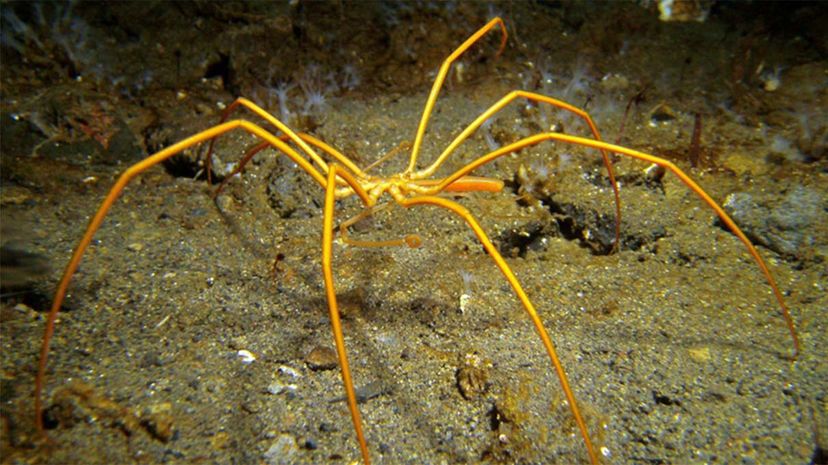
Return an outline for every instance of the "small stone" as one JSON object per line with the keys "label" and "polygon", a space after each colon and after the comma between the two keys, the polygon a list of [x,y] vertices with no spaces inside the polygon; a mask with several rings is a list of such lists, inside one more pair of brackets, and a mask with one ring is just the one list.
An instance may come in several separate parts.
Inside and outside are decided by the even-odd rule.
{"label": "small stone", "polygon": [[34,311],[32,308],[27,305],[23,303],[18,303],[12,308],[16,311],[29,314],[29,313],[33,313]]}
{"label": "small stone", "polygon": [[292,378],[300,378],[301,374],[293,368],[286,365],[282,365],[277,368],[277,373],[280,375],[288,376]]}
{"label": "small stone", "polygon": [[295,438],[288,434],[280,434],[268,449],[263,455],[265,462],[269,465],[286,465],[294,462],[294,459],[298,449]]}
{"label": "small stone", "polygon": [[242,349],[244,350],[238,350],[237,355],[243,364],[247,365],[253,363],[256,359],[256,358],[250,351]]}
{"label": "small stone", "polygon": [[143,248],[143,244],[139,243],[132,243],[127,246],[127,250],[134,252],[140,252]]}
{"label": "small stone", "polygon": [[[223,212],[231,211],[233,207],[233,202],[232,198],[226,195],[219,195],[216,199],[216,203],[220,211]],[[214,166],[218,166],[215,163]]]}
{"label": "small stone", "polygon": [[297,389],[297,385],[293,384],[285,384],[278,380],[274,380],[273,382],[269,384],[267,388],[267,392],[273,395],[277,395],[283,393],[294,393]]}
{"label": "small stone", "polygon": [[652,109],[650,113],[650,126],[656,126],[662,123],[667,123],[672,121],[676,119],[677,115],[675,111],[669,106],[665,103],[661,103]]}
{"label": "small stone", "polygon": [[325,347],[317,346],[305,357],[305,361],[311,369],[315,371],[322,370],[328,370],[336,368],[338,364],[338,360],[336,352],[332,349]]}

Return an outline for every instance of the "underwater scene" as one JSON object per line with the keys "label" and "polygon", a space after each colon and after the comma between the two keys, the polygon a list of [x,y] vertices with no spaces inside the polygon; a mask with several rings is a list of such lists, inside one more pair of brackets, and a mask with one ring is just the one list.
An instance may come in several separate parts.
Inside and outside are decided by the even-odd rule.
{"label": "underwater scene", "polygon": [[828,110],[828,3],[693,0],[477,2],[243,1],[2,2],[0,6],[0,455],[3,464],[215,463],[220,464],[828,464]]}

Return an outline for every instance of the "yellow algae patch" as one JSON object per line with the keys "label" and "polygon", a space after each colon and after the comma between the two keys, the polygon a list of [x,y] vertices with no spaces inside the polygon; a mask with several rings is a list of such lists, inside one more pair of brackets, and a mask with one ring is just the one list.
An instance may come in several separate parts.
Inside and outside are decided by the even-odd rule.
{"label": "yellow algae patch", "polygon": [[711,358],[711,352],[709,347],[701,347],[695,348],[688,349],[689,354],[694,361],[701,362],[708,362]]}

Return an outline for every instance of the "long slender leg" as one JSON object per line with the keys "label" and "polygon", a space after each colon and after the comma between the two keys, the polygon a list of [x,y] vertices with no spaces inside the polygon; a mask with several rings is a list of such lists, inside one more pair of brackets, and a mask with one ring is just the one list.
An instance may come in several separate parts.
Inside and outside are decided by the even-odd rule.
{"label": "long slender leg", "polygon": [[[339,225],[340,236],[345,243],[353,246],[362,247],[388,247],[406,245],[412,248],[419,247],[422,242],[418,234],[410,234],[401,238],[381,241],[372,241],[353,239],[349,237],[347,230],[350,226],[375,213],[380,209],[384,209],[392,204],[386,203],[379,207],[363,209],[358,215],[344,222]],[[249,149],[232,172],[225,177],[213,193],[211,198],[216,198],[221,192],[229,180],[238,173],[242,171],[245,165],[259,152],[266,148],[271,147],[269,143],[265,141]],[[375,165],[399,151],[400,145],[372,165]],[[300,138],[306,135],[302,133],[299,133]],[[337,181],[345,182],[338,177]],[[370,165],[365,171],[371,168]],[[284,137],[280,135],[280,139]]]}
{"label": "long slender leg", "polygon": [[[419,179],[430,178],[448,157],[452,153],[488,119],[518,98],[525,98],[531,101],[548,104],[579,116],[588,126],[596,140],[602,140],[597,127],[590,116],[586,111],[560,100],[537,93],[519,90],[515,90],[507,94],[487,109],[462,131],[446,148],[429,167],[412,174],[412,179]],[[611,185],[614,193],[616,209],[615,239],[614,249],[617,250],[620,245],[621,203],[619,189],[617,184],[611,159],[606,150],[601,150],[603,162],[607,170]]]}
{"label": "long slender leg", "polygon": [[[323,173],[327,173],[327,164],[309,147],[303,146],[302,142],[289,127],[271,115],[266,111],[251,101],[242,97],[240,97],[225,108],[219,121],[220,124],[227,120],[230,115],[237,107],[241,106],[247,108],[255,114],[261,117],[276,128],[293,139],[298,140],[298,144],[302,147],[314,162],[321,168]],[[208,180],[211,184],[211,173],[212,155],[215,143],[215,139],[210,141],[207,152],[205,156],[205,164]]]}
{"label": "long slender leg", "polygon": [[[235,129],[242,129],[264,140],[284,153],[300,166],[319,184],[325,188],[327,180],[302,156],[284,142],[262,128],[250,122],[241,120],[234,120],[213,127],[196,134],[154,154],[128,168],[118,179],[100,205],[96,213],[90,221],[67,266],[57,287],[51,308],[47,317],[37,373],[35,381],[35,396],[36,425],[39,432],[45,435],[41,413],[42,408],[41,394],[45,379],[45,373],[50,343],[54,330],[56,317],[64,300],[69,283],[94,235],[101,225],[109,210],[126,186],[134,177],[153,166],[190,147],[214,138]],[[354,190],[365,202],[369,201],[367,193],[357,185],[353,185]]]}
{"label": "long slender leg", "polygon": [[[222,181],[216,190],[213,195],[214,198],[220,194],[226,184],[235,175],[243,170],[247,163],[258,153],[271,145],[265,141],[259,144],[250,148],[240,160],[235,168]],[[296,136],[303,141],[318,148],[331,156],[336,160],[348,160],[346,156],[325,142],[306,133],[296,133]],[[356,175],[364,178],[367,170],[353,171]],[[283,141],[293,140],[288,136],[284,134],[277,137]],[[342,179],[338,178],[336,182],[340,185],[346,184]]]}
{"label": "long slender leg", "polygon": [[365,168],[364,167],[364,172],[366,173],[377,166],[383,163],[397,154],[402,151],[407,149],[411,147],[411,143],[407,141],[402,141],[402,142]]}
{"label": "long slender leg", "polygon": [[[318,148],[332,157],[338,162],[352,173],[359,177],[364,178],[366,177],[365,171],[361,169],[345,155],[330,145],[319,139],[307,133],[297,133],[297,135],[300,139],[313,146]],[[279,136],[284,140],[285,135]],[[341,182],[338,179],[338,184]]]}
{"label": "long slender leg", "polygon": [[363,459],[366,465],[370,465],[370,458],[362,427],[361,418],[358,407],[344,342],[338,307],[336,297],[332,269],[332,250],[334,227],[333,222],[336,185],[336,178],[340,169],[338,165],[332,164],[328,174],[324,208],[322,246],[322,265],[330,316],[343,382],[345,388],[347,401]]}
{"label": "long slender leg", "polygon": [[456,171],[437,185],[432,193],[439,193],[450,184],[467,175],[477,168],[497,158],[529,146],[535,145],[542,142],[552,140],[620,154],[636,159],[656,164],[670,171],[693,192],[705,202],[719,217],[732,233],[738,237],[761,270],[772,290],[792,338],[794,347],[793,360],[798,357],[800,349],[799,341],[794,322],[788,308],[773,276],[756,248],[729,215],[694,181],[683,171],[674,164],[668,160],[617,145],[586,138],[556,133],[542,133],[522,139],[513,143],[482,156]]}
{"label": "long slender leg", "polygon": [[238,173],[242,172],[247,163],[257,154],[261,151],[271,146],[267,141],[258,144],[249,149],[237,164],[235,168],[227,175],[224,178],[212,194],[212,198],[214,199],[221,193],[228,182]]}
{"label": "long slender leg", "polygon": [[484,248],[508,281],[530,318],[552,362],[574,417],[585,443],[590,460],[594,465],[599,463],[597,456],[588,431],[562,365],[558,357],[554,346],[537,312],[512,271],[476,220],[466,208],[455,202],[444,198],[433,196],[420,196],[409,198],[401,198],[396,200],[406,207],[429,204],[441,207],[453,212],[462,218],[474,232]]}
{"label": "long slender leg", "polygon": [[452,63],[482,37],[495,27],[499,26],[502,32],[502,37],[500,47],[497,53],[498,56],[505,47],[508,36],[505,26],[501,18],[495,17],[473,34],[443,61],[426,102],[417,131],[412,148],[409,164],[404,174],[410,174],[416,169],[417,159],[426,127],[435,103]]}
{"label": "long slender leg", "polygon": [[[240,106],[244,107],[265,120],[279,130],[283,132],[286,137],[301,147],[307,154],[319,167],[323,173],[327,173],[328,169],[328,165],[306,142],[306,138],[301,137],[287,126],[269,113],[251,101],[243,97],[239,97],[226,108],[221,116],[220,123],[223,123],[236,108]],[[364,175],[359,167],[355,164],[347,157],[339,152],[334,150],[330,151],[326,150],[328,154],[332,156],[347,169],[361,177]],[[206,161],[208,177],[210,176],[210,171],[211,157],[215,141],[211,140],[206,156]]]}
{"label": "long slender leg", "polygon": [[[388,247],[406,245],[411,248],[415,248],[420,246],[422,242],[418,234],[408,234],[401,238],[381,241],[372,241],[353,239],[348,235],[347,230],[350,226],[375,213],[380,209],[384,209],[393,204],[387,203],[375,208],[368,208],[364,209],[356,216],[344,222],[339,225],[340,236],[345,243],[353,246],[362,247]],[[226,176],[215,190],[211,197],[215,198],[219,195],[229,180],[238,173],[242,171],[245,165],[259,152],[266,148],[271,147],[269,143],[265,141],[249,149],[231,173]],[[377,161],[381,161],[387,157],[399,151],[397,147]],[[337,178],[337,181],[344,182],[341,178]],[[300,138],[306,135],[299,133]]]}
{"label": "long slender leg", "polygon": [[385,203],[380,205],[368,208],[364,208],[359,214],[341,223],[338,228],[340,232],[340,237],[344,243],[352,246],[369,248],[384,247],[392,247],[405,245],[411,248],[418,248],[422,243],[420,236],[416,234],[409,234],[399,238],[380,241],[373,241],[357,239],[352,239],[349,235],[347,231],[349,227],[370,216],[393,205],[393,203]]}

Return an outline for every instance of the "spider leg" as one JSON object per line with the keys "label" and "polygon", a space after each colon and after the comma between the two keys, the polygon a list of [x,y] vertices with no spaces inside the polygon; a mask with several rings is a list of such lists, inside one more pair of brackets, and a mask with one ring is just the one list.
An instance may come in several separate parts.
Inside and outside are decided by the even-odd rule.
{"label": "spider leg", "polygon": [[322,265],[329,310],[333,332],[349,409],[365,465],[370,465],[370,459],[367,444],[363,432],[360,413],[358,407],[348,360],[346,352],[335,291],[332,268],[332,251],[334,227],[334,205],[337,175],[343,175],[348,183],[353,183],[353,187],[358,187],[356,181],[336,164],[332,164],[328,173],[324,209],[322,243]]}
{"label": "spider leg", "polygon": [[[224,110],[219,123],[223,123],[236,108],[240,106],[244,107],[265,120],[279,130],[283,132],[285,137],[297,144],[320,168],[323,173],[327,173],[328,169],[328,165],[306,142],[308,136],[302,137],[276,118],[253,102],[243,97],[239,97]],[[324,150],[345,167],[355,173],[361,176],[362,172],[348,157],[335,150],[328,151],[318,145],[310,143]],[[209,182],[211,175],[211,165],[212,161],[211,156],[213,151],[215,140],[211,140],[205,159],[206,168]],[[319,142],[325,146],[330,147],[314,138],[310,138]]]}
{"label": "spider leg", "polygon": [[[256,145],[249,149],[238,163],[236,167],[227,175],[224,178],[213,193],[211,197],[214,199],[221,193],[225,186],[234,176],[242,171],[244,167],[256,154],[270,146],[270,143],[265,141]],[[209,173],[209,165],[207,168]]]}
{"label": "spider leg", "polygon": [[[453,151],[479,128],[483,124],[495,114],[516,99],[521,98],[540,103],[545,103],[577,115],[586,123],[596,140],[602,140],[597,127],[590,116],[586,111],[560,100],[537,93],[519,90],[515,90],[507,94],[486,110],[462,131],[447,147],[430,166],[418,172],[412,174],[412,179],[421,179],[431,177]],[[606,150],[601,150],[603,162],[607,170],[614,194],[616,210],[615,233],[615,242],[612,250],[617,251],[620,246],[621,207],[620,195],[613,168],[613,164]]]}
{"label": "spider leg", "polygon": [[384,247],[392,247],[405,245],[411,248],[417,248],[422,244],[422,240],[418,234],[409,234],[399,238],[380,241],[373,241],[357,239],[352,239],[347,232],[349,227],[368,217],[380,211],[388,209],[394,203],[385,203],[372,207],[365,208],[357,215],[341,223],[338,228],[340,232],[340,237],[344,243],[352,246],[369,248]]}
{"label": "spider leg", "polygon": [[453,173],[436,186],[434,193],[440,192],[453,182],[467,175],[480,166],[509,153],[550,140],[621,154],[629,157],[658,165],[671,172],[684,184],[713,210],[732,233],[738,237],[761,270],[771,288],[774,295],[781,309],[782,315],[793,340],[794,350],[792,358],[794,360],[798,357],[800,350],[800,344],[793,319],[775,280],[768,267],[756,248],[739,227],[717,202],[710,197],[697,183],[671,161],[621,146],[592,139],[557,133],[542,133],[522,139],[478,158]]}
{"label": "spider leg", "polygon": [[375,161],[365,168],[363,171],[367,173],[370,170],[383,163],[397,154],[402,151],[411,148],[411,143],[407,141],[402,141],[402,142]]}
{"label": "spider leg", "polygon": [[[266,141],[258,144],[249,149],[240,160],[237,165],[222,181],[214,193],[213,198],[217,197],[221,192],[226,184],[237,174],[241,172],[246,164],[258,153],[271,145]],[[346,156],[333,147],[321,140],[306,133],[295,133],[300,139],[330,155],[336,160],[340,161],[349,159]],[[358,170],[353,172],[358,176],[365,178],[364,170],[360,170],[354,163],[349,163]],[[277,137],[283,141],[293,140],[288,135],[284,134]],[[340,186],[346,184],[341,178],[337,178],[337,182]],[[209,165],[207,168],[209,173]]]}
{"label": "spider leg", "polygon": [[[327,179],[307,160],[284,142],[266,130],[250,122],[242,120],[233,120],[207,129],[160,151],[131,166],[123,172],[102,202],[94,216],[90,221],[84,234],[76,247],[57,287],[46,321],[37,374],[35,380],[35,396],[36,425],[38,432],[45,435],[43,421],[41,414],[42,409],[41,394],[45,379],[45,373],[50,343],[54,331],[56,317],[64,300],[69,283],[93,237],[110,209],[130,181],[139,174],[190,147],[214,138],[235,129],[241,129],[264,140],[285,154],[301,167],[319,184],[323,187],[327,186]],[[351,186],[365,203],[370,200],[366,192],[357,183]]]}
{"label": "spider leg", "polygon": [[[316,147],[329,155],[346,168],[359,177],[364,178],[366,177],[365,171],[361,169],[345,155],[330,145],[319,139],[309,134],[300,132],[296,134],[300,139],[315,147]],[[285,140],[286,135],[283,135],[279,137]],[[336,181],[341,184],[340,179]]]}
{"label": "spider leg", "polygon": [[[314,137],[309,134],[300,132],[296,134],[303,140],[330,155],[335,159],[341,161],[349,158],[330,145],[321,140]],[[360,170],[354,164],[354,173],[364,178],[368,171],[372,169],[391,158],[403,150],[407,150],[411,146],[410,142],[403,141],[364,169]],[[230,177],[239,172],[254,154],[268,146],[264,143],[250,150],[253,154],[248,153],[239,163],[240,166],[231,173]],[[339,177],[336,182],[341,185],[346,184]],[[284,134],[278,137],[283,140],[288,140]]]}
{"label": "spider leg", "polygon": [[418,156],[425,130],[437,98],[451,66],[460,56],[482,37],[495,27],[499,26],[502,32],[502,37],[500,47],[497,53],[498,56],[505,47],[508,36],[503,20],[499,17],[495,17],[473,34],[446,58],[441,65],[425,105],[413,144],[409,164],[404,174],[409,174],[415,171]]}
{"label": "spider leg", "polygon": [[585,443],[592,464],[599,464],[598,459],[588,431],[562,365],[552,342],[543,324],[534,307],[511,269],[470,212],[460,204],[441,197],[431,196],[418,196],[410,198],[398,198],[398,202],[405,207],[417,205],[432,205],[444,208],[458,215],[468,224],[511,286],[530,318],[552,362],[574,417]]}

